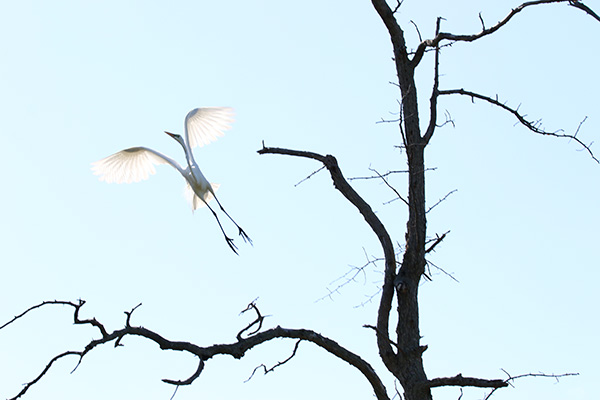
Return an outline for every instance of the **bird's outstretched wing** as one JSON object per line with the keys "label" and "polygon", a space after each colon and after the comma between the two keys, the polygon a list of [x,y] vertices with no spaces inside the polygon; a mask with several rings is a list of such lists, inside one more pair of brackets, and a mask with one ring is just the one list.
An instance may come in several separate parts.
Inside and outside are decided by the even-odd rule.
{"label": "bird's outstretched wing", "polygon": [[[186,180],[185,195],[186,199],[192,208],[193,211],[199,208],[205,207],[207,203],[211,201],[215,197],[211,192],[207,190],[203,197],[205,198],[203,202],[193,190],[189,183]],[[212,189],[215,193],[220,186],[221,185],[216,183],[211,183]]]}
{"label": "bird's outstretched wing", "polygon": [[100,175],[99,179],[108,183],[126,183],[137,182],[148,179],[150,175],[155,174],[155,165],[164,164],[169,164],[183,174],[183,170],[176,161],[154,150],[144,147],[134,147],[123,150],[91,164],[95,175]]}
{"label": "bird's outstretched wing", "polygon": [[185,121],[186,128],[188,136],[187,141],[191,149],[197,146],[201,147],[211,142],[224,135],[223,131],[230,129],[230,123],[233,122],[233,109],[229,107],[204,107],[194,109],[187,114]]}

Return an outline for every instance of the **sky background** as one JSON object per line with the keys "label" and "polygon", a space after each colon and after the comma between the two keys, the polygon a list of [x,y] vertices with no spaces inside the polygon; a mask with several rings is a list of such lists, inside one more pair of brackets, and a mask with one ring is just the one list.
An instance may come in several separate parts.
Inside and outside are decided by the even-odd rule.
{"label": "sky background", "polygon": [[[131,320],[172,340],[189,341],[202,346],[230,342],[253,318],[239,313],[255,297],[268,325],[312,329],[355,351],[375,367],[393,396],[393,381],[378,359],[374,333],[361,325],[375,323],[377,300],[369,302],[381,283],[382,265],[371,266],[330,297],[348,272],[381,255],[379,244],[358,212],[333,187],[325,171],[295,185],[321,166],[310,160],[255,153],[264,144],[336,155],[346,178],[406,168],[397,126],[376,121],[395,118],[399,100],[389,36],[369,1],[112,1],[25,1],[0,3],[0,129],[2,141],[0,215],[0,324],[42,300],[87,300],[81,316],[98,318],[110,331],[124,326],[124,312],[143,302]],[[457,375],[504,379],[506,374],[579,372],[580,376],[559,380],[526,378],[494,395],[495,400],[597,398],[599,273],[597,243],[600,167],[572,141],[538,136],[519,126],[510,115],[486,104],[449,96],[440,101],[441,116],[447,109],[456,124],[437,130],[427,151],[427,201],[430,206],[451,191],[458,190],[428,214],[429,235],[451,231],[429,260],[457,278],[458,283],[432,268],[433,281],[421,285],[421,333],[426,346],[425,365],[429,378]],[[494,96],[553,129],[572,133],[587,115],[578,137],[588,143],[600,139],[600,116],[597,112],[599,45],[592,39],[600,34],[600,24],[582,12],[562,4],[528,9],[495,35],[470,44],[461,42],[441,52],[441,89],[463,88]],[[294,341],[276,341],[253,350],[240,362],[225,355],[209,361],[196,383],[180,389],[175,399],[372,398],[371,386],[355,369],[308,343],[301,343],[297,357],[274,373],[244,382],[258,364],[271,365],[290,356]],[[229,250],[207,209],[192,214],[182,195],[184,182],[175,170],[162,165],[150,180],[130,185],[105,184],[90,172],[90,163],[129,146],[148,146],[183,161],[181,148],[162,131],[182,132],[185,113],[198,106],[233,106],[237,112],[234,127],[216,142],[194,152],[207,179],[221,184],[218,194],[224,206],[254,240],[253,248],[238,239],[239,257]],[[170,398],[174,388],[160,379],[187,379],[196,369],[194,357],[163,351],[147,340],[128,336],[117,350],[110,343],[89,353],[75,372],[76,357],[62,359],[24,398],[29,399]],[[99,334],[92,327],[72,325],[72,309],[55,306],[36,311],[0,332],[0,398],[12,397],[41,371],[50,358],[66,350],[80,350]],[[405,1],[399,16],[412,49],[420,42],[412,19],[425,39],[433,36],[436,16],[444,16],[442,31],[471,34],[480,30],[479,11],[489,27],[520,2]],[[372,205],[396,242],[403,241],[407,211],[391,190],[377,180],[352,180],[353,187]],[[432,72],[429,54],[417,73],[423,125],[426,121]],[[458,399],[459,388],[434,389],[435,399]],[[389,182],[405,194],[405,175],[397,174]],[[462,399],[480,399],[486,392],[467,388]]]}

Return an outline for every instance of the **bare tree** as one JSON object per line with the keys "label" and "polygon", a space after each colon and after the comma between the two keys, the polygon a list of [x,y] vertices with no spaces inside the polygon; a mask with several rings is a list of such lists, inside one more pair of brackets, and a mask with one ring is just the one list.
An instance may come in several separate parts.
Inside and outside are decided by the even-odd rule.
{"label": "bare tree", "polygon": [[[574,0],[539,0],[526,2],[509,12],[504,19],[488,27],[480,16],[482,28],[480,32],[469,34],[453,34],[442,31],[442,18],[437,18],[434,38],[419,41],[415,51],[409,51],[402,26],[396,18],[403,3],[398,0],[393,7],[385,0],[372,0],[372,4],[388,31],[392,44],[400,94],[398,125],[408,166],[408,186],[406,196],[397,191],[398,197],[408,206],[409,214],[406,227],[405,244],[397,249],[386,228],[367,202],[348,183],[335,157],[312,152],[263,146],[257,153],[300,157],[314,160],[329,172],[335,188],[357,209],[380,242],[385,266],[376,323],[365,327],[373,330],[381,360],[392,376],[400,382],[405,400],[432,400],[431,388],[446,386],[490,388],[489,396],[521,376],[511,376],[488,379],[458,375],[450,377],[427,378],[422,357],[427,348],[420,340],[418,290],[421,279],[426,276],[427,256],[445,239],[446,233],[428,240],[425,195],[425,171],[424,151],[433,138],[436,128],[444,124],[439,121],[438,99],[442,96],[459,95],[486,102],[513,115],[520,124],[533,133],[569,139],[578,143],[594,161],[599,162],[590,147],[578,137],[579,128],[573,133],[544,130],[538,121],[530,120],[516,108],[503,103],[496,97],[461,88],[440,88],[439,71],[441,49],[456,42],[472,42],[493,34],[508,24],[525,8],[547,5],[553,3],[575,8],[600,22],[600,17],[582,2]],[[172,341],[149,329],[131,324],[132,315],[136,308],[126,312],[124,327],[111,331],[97,319],[80,317],[86,301],[61,301],[53,300],[35,305],[1,326],[0,330],[16,322],[33,310],[54,305],[72,307],[74,324],[91,326],[97,329],[98,337],[87,344],[84,349],[61,353],[52,358],[35,378],[24,385],[22,390],[12,398],[20,398],[45,375],[57,360],[69,356],[76,356],[81,364],[85,355],[99,346],[108,343],[118,346],[127,335],[140,336],[158,344],[161,349],[186,352],[198,357],[198,366],[193,374],[181,380],[163,379],[165,383],[178,387],[191,384],[199,377],[209,360],[218,355],[228,355],[238,359],[244,357],[247,351],[276,338],[294,339],[296,344],[290,356],[272,367],[260,366],[254,371],[270,372],[293,358],[301,341],[310,342],[356,368],[364,377],[379,400],[389,400],[390,396],[380,377],[371,365],[358,355],[329,338],[309,329],[289,329],[278,326],[271,329],[263,329],[264,318],[255,302],[250,303],[244,311],[254,315],[252,322],[236,334],[236,342],[203,346],[181,341]],[[433,81],[429,103],[429,114],[425,116],[419,114],[415,73],[427,51],[433,53]],[[559,377],[570,374],[557,375],[529,374],[525,376],[546,376]],[[389,322],[397,319],[394,335]],[[429,121],[422,130],[420,116]],[[385,179],[378,172],[376,178]],[[398,314],[392,316],[393,308]]]}

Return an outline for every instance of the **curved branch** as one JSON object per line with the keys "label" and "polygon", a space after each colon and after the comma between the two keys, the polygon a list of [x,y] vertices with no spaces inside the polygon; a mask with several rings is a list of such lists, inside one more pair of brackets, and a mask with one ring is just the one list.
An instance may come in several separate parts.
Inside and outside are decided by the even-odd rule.
{"label": "curved branch", "polygon": [[247,351],[258,345],[270,340],[277,338],[290,338],[308,341],[322,348],[328,352],[345,361],[360,371],[370,383],[378,400],[389,400],[384,386],[375,371],[370,364],[354,353],[348,350],[333,340],[311,330],[303,329],[288,329],[277,326],[277,327],[264,331],[236,343],[228,345],[218,345],[202,348],[201,357],[206,357],[210,358],[218,354],[226,354],[231,355],[236,358],[240,358]]}
{"label": "curved branch", "polygon": [[600,22],[600,16],[597,14],[587,6],[578,0],[571,0],[570,2],[569,0],[569,5],[582,10],[586,13],[594,18]]}
{"label": "curved branch", "polygon": [[69,301],[60,301],[58,300],[44,301],[35,305],[31,307],[26,310],[1,326],[0,325],[0,329],[2,329],[13,323],[18,319],[23,317],[30,312],[39,308],[49,305],[64,305],[73,307],[75,309],[74,314],[74,324],[89,324],[99,329],[103,337],[108,334],[104,326],[98,322],[95,318],[91,319],[81,320],[79,317],[79,311],[81,307],[85,304],[84,300],[79,299],[77,303]]}
{"label": "curved branch", "polygon": [[394,13],[398,9],[392,10],[385,0],[372,0],[372,3],[377,12],[384,23],[390,35],[394,50],[395,57],[401,57],[403,62],[408,61],[408,56],[404,37],[404,33],[400,26],[395,19]]}
{"label": "curved branch", "polygon": [[248,304],[247,308],[243,310],[240,314],[242,314],[250,310],[254,310],[257,314],[256,319],[247,326],[238,332],[236,336],[237,340],[240,341],[242,340],[242,334],[247,331],[251,329],[253,326],[258,325],[253,331],[248,333],[247,335],[250,336],[260,331],[265,317],[261,314],[258,308],[255,303],[256,299],[249,304]]}
{"label": "curved branch", "polygon": [[11,324],[20,318],[24,316],[30,312],[38,308],[40,308],[46,305],[53,304],[68,305],[76,307],[77,306],[73,303],[68,301],[59,301],[53,300],[55,301],[45,301],[41,303],[35,305],[29,308],[20,314],[19,314],[14,317],[9,321],[0,326],[0,330]]}
{"label": "curved branch", "polygon": [[194,373],[194,374],[187,379],[183,381],[179,380],[177,381],[166,379],[162,379],[163,382],[169,384],[180,386],[188,385],[192,384],[194,380],[198,378],[203,370],[205,364],[202,358],[199,362],[198,368]]}
{"label": "curved branch", "polygon": [[335,157],[331,155],[324,156],[316,153],[289,149],[266,147],[258,151],[259,154],[277,154],[295,156],[313,159],[323,163],[330,173],[335,188],[343,194],[345,198],[353,204],[363,216],[366,222],[377,236],[383,249],[385,260],[384,280],[377,321],[377,340],[379,351],[383,361],[391,372],[395,370],[396,360],[394,351],[390,345],[389,332],[389,320],[394,292],[394,285],[396,262],[392,241],[384,226],[372,209],[350,185],[344,177],[338,165]]}
{"label": "curved branch", "polygon": [[67,351],[58,355],[51,359],[42,371],[36,378],[29,382],[23,385],[23,389],[14,397],[8,400],[15,400],[23,396],[28,390],[30,388],[40,380],[48,371],[54,363],[61,358],[66,356],[73,355],[79,355],[81,358],[81,352],[73,351]]}
{"label": "curved branch", "polygon": [[[370,383],[378,400],[389,400],[385,387],[370,364],[354,353],[348,350],[331,339],[313,331],[305,329],[286,329],[279,326],[250,336],[229,344],[217,344],[206,347],[202,347],[189,342],[169,340],[149,329],[142,327],[130,326],[129,321],[134,308],[128,315],[125,327],[114,331],[90,342],[86,345],[83,351],[67,351],[52,358],[42,371],[35,379],[25,384],[21,392],[10,400],[15,400],[19,398],[45,375],[56,361],[63,357],[70,355],[79,355],[79,365],[86,354],[98,346],[113,341],[118,342],[127,335],[144,337],[156,343],[163,350],[185,351],[200,358],[199,365],[193,375],[184,380],[177,380],[163,379],[163,382],[177,386],[188,385],[194,382],[200,375],[204,368],[206,361],[217,355],[229,355],[237,359],[243,357],[247,351],[265,342],[278,338],[289,338],[307,341],[316,345],[353,366],[360,371]],[[32,308],[16,317],[18,319],[32,309],[38,308],[46,304],[63,304],[75,307],[75,315],[86,301],[80,300],[79,304],[68,302],[51,301]],[[103,326],[94,319],[97,325]]]}
{"label": "curved branch", "polygon": [[507,111],[515,116],[519,122],[531,131],[540,135],[551,136],[570,139],[575,141],[583,147],[588,152],[592,159],[598,163],[600,162],[595,156],[590,147],[592,145],[587,145],[584,143],[576,136],[583,121],[580,123],[576,133],[572,135],[559,133],[561,131],[550,132],[540,128],[539,125],[539,121],[529,121],[516,109],[514,109],[501,102],[496,99],[474,92],[469,91],[462,89],[443,90],[439,91],[439,95],[448,95],[457,94],[479,99],[501,108]]}
{"label": "curved branch", "polygon": [[568,5],[582,10],[599,21],[600,19],[592,10],[580,1],[576,0],[536,0],[523,3],[517,7],[511,10],[507,16],[496,24],[486,29],[484,26],[481,32],[475,34],[465,35],[459,35],[443,32],[437,33],[433,39],[425,40],[420,43],[411,62],[415,68],[419,64],[427,48],[430,47],[434,48],[439,46],[440,42],[444,40],[455,42],[461,41],[466,42],[471,42],[491,34],[495,32],[505,25],[517,14],[529,6],[554,3],[568,3]]}

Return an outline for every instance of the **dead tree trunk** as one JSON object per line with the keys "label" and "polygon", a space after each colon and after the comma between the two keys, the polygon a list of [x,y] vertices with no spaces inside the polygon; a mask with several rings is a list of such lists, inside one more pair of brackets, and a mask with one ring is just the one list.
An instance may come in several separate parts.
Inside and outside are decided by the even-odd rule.
{"label": "dead tree trunk", "polygon": [[[407,224],[405,250],[399,269],[395,272],[394,285],[398,303],[397,351],[393,359],[386,352],[387,346],[379,340],[380,354],[390,372],[399,380],[404,390],[406,400],[432,400],[431,387],[436,387],[428,379],[424,369],[422,355],[426,348],[420,344],[418,295],[419,282],[426,268],[426,253],[432,250],[443,238],[438,239],[426,250],[426,237],[427,231],[425,191],[425,149],[435,131],[437,120],[437,100],[440,95],[461,94],[485,100],[510,112],[526,127],[538,134],[569,137],[578,141],[590,154],[594,160],[598,161],[591,152],[588,146],[576,139],[576,135],[559,135],[539,129],[535,124],[527,120],[516,110],[510,108],[494,99],[471,92],[465,93],[464,89],[439,91],[439,47],[441,41],[473,41],[496,31],[523,9],[532,5],[567,2],[554,0],[542,0],[526,2],[511,11],[506,18],[488,29],[483,26],[482,32],[472,35],[455,35],[440,32],[441,17],[437,20],[436,35],[433,39],[422,41],[413,55],[408,52],[403,31],[395,16],[403,2],[399,1],[393,11],[385,0],[372,0],[372,4],[386,27],[392,43],[400,97],[400,110],[399,127],[408,164],[408,198],[409,216]],[[429,122],[423,134],[419,119],[417,88],[415,81],[415,71],[427,49],[434,51],[434,70],[433,89],[431,94]],[[569,5],[580,9],[596,19],[600,20],[594,12],[580,2],[568,1]],[[469,386],[465,378],[460,375],[453,378],[459,385]],[[381,332],[382,327],[378,326],[380,336],[384,336],[388,333]],[[486,386],[492,382],[482,382]]]}

